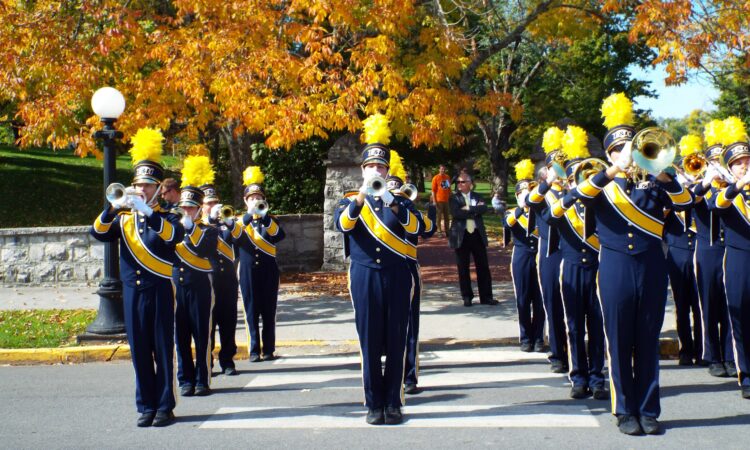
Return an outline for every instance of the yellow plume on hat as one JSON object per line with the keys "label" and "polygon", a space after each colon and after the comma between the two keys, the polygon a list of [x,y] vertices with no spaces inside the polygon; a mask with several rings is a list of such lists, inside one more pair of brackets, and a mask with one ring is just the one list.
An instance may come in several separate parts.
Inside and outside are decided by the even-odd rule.
{"label": "yellow plume on hat", "polygon": [[687,134],[681,138],[679,142],[680,156],[685,157],[702,151],[702,140],[700,136],[692,134]]}
{"label": "yellow plume on hat", "polygon": [[390,152],[390,162],[389,171],[390,175],[395,176],[406,182],[406,171],[403,165],[403,161],[399,154],[396,151],[392,150]]}
{"label": "yellow plume on hat", "polygon": [[388,145],[390,142],[391,131],[389,127],[389,120],[383,115],[378,113],[370,116],[363,121],[364,132],[362,136],[366,144],[374,144],[378,143],[384,145]]}
{"label": "yellow plume on hat", "polygon": [[140,128],[130,139],[132,146],[130,150],[131,157],[133,164],[137,163],[144,160],[160,163],[162,155],[162,143],[164,139],[162,133],[158,129],[148,128]]}
{"label": "yellow plume on hat", "polygon": [[744,124],[740,118],[735,116],[730,116],[723,121],[723,131],[721,141],[721,143],[725,146],[738,142],[745,141],[747,140],[747,133]]}
{"label": "yellow plume on hat", "polygon": [[517,181],[524,180],[529,180],[534,178],[535,166],[530,159],[525,159],[520,161],[514,166],[515,170],[516,176]]}
{"label": "yellow plume on hat", "polygon": [[563,137],[565,132],[556,126],[548,128],[544,133],[543,137],[542,146],[546,154],[556,150],[561,149]]}
{"label": "yellow plume on hat", "polygon": [[724,131],[724,122],[718,119],[714,119],[707,123],[704,128],[704,138],[707,146],[713,146],[717,144],[721,144],[722,138]]}
{"label": "yellow plume on hat", "polygon": [[262,184],[265,178],[259,166],[248,166],[243,173],[243,182],[246,187],[252,184]]}
{"label": "yellow plume on hat", "polygon": [[586,131],[582,128],[577,126],[569,125],[562,140],[562,151],[568,160],[576,158],[586,158],[590,156],[588,149],[588,136]]}
{"label": "yellow plume on hat", "polygon": [[604,99],[601,108],[602,116],[604,119],[604,124],[609,130],[620,125],[633,125],[634,121],[633,103],[630,99],[626,97],[624,93],[616,93]]}
{"label": "yellow plume on hat", "polygon": [[191,186],[198,187],[205,184],[212,184],[214,180],[215,174],[208,157],[200,155],[193,155],[186,157],[183,163],[181,187]]}

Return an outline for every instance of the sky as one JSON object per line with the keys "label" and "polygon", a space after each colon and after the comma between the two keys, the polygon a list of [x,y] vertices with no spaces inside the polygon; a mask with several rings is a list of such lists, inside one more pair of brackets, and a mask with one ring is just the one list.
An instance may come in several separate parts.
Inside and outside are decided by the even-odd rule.
{"label": "sky", "polygon": [[637,97],[633,99],[636,107],[640,109],[651,109],[653,118],[681,118],[687,115],[694,109],[700,109],[710,111],[714,109],[713,101],[718,97],[719,93],[708,80],[695,77],[684,84],[679,86],[666,86],[664,80],[667,75],[662,65],[646,70],[633,66],[631,70],[633,77],[651,82],[650,88],[657,94],[658,98]]}

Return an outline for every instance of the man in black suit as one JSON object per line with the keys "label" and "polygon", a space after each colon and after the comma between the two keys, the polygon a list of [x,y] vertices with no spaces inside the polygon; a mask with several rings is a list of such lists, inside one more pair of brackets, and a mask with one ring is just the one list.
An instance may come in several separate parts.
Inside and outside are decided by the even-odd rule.
{"label": "man in black suit", "polygon": [[473,183],[469,173],[462,172],[457,179],[458,191],[451,196],[449,202],[451,214],[453,218],[450,230],[449,245],[455,250],[459,276],[459,282],[464,305],[470,307],[474,296],[471,284],[470,273],[470,255],[473,255],[476,268],[479,294],[481,304],[494,305],[499,303],[493,299],[491,278],[486,248],[488,243],[482,216],[489,209],[479,194],[472,192]]}

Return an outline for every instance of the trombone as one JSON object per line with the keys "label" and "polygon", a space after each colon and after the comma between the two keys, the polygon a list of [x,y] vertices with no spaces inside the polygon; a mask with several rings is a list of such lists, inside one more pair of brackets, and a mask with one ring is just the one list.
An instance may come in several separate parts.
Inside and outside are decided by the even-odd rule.
{"label": "trombone", "polygon": [[658,173],[671,166],[675,158],[677,150],[674,139],[666,130],[656,127],[649,127],[640,131],[633,137],[632,146],[632,165],[628,172],[631,177],[635,180],[645,181],[646,177],[649,173]]}
{"label": "trombone", "polygon": [[575,181],[576,185],[581,184],[593,175],[603,170],[605,170],[609,167],[606,162],[598,158],[590,157],[592,158],[587,158],[578,163],[571,176],[569,182]]}

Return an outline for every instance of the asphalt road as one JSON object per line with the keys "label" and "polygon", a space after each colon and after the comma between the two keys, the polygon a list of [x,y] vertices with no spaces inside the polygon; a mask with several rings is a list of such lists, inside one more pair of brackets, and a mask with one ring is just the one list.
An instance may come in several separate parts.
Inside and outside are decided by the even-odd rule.
{"label": "asphalt road", "polygon": [[0,448],[228,448],[233,447],[268,448],[476,448],[480,447],[539,448],[747,448],[750,438],[750,401],[741,399],[735,380],[711,378],[704,368],[681,368],[672,361],[661,361],[662,424],[666,430],[663,436],[631,437],[619,434],[606,401],[568,399],[569,385],[566,377],[550,373],[542,354],[523,354],[511,348],[455,349],[440,347],[424,350],[419,382],[426,390],[420,395],[407,397],[406,423],[400,426],[366,426],[357,354],[316,354],[306,349],[307,355],[289,356],[271,363],[238,362],[239,377],[214,376],[210,397],[180,399],[176,411],[179,422],[167,428],[137,429],[132,368],[128,362],[26,367],[0,367]]}

